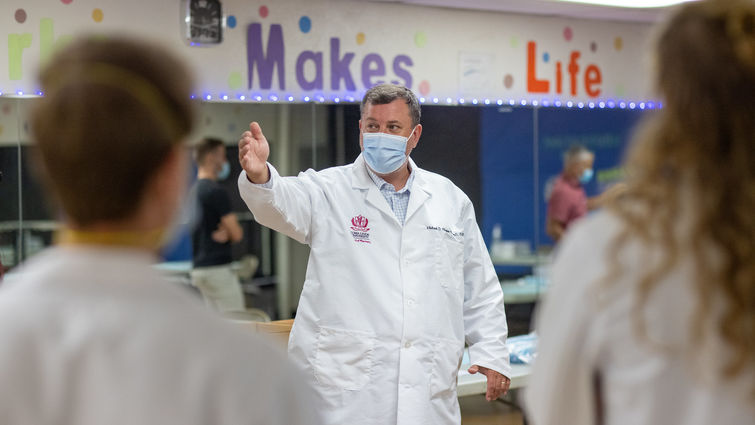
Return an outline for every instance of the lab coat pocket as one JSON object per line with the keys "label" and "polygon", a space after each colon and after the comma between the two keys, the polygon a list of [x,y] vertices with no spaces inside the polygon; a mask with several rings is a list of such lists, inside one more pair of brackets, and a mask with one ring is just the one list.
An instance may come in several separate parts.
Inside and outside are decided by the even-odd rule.
{"label": "lab coat pocket", "polygon": [[430,393],[431,398],[442,398],[456,395],[458,370],[461,364],[464,347],[463,343],[453,340],[440,339],[436,341],[433,346],[433,353],[432,368],[429,385]]}
{"label": "lab coat pocket", "polygon": [[463,285],[463,267],[464,263],[463,258],[464,250],[464,246],[461,242],[439,235],[436,240],[435,248],[436,266],[435,268],[438,281],[442,287],[455,290]]}
{"label": "lab coat pocket", "polygon": [[346,390],[358,390],[364,387],[368,382],[372,373],[373,353],[376,338],[372,333],[337,329],[325,327],[320,327],[317,339],[314,366],[314,373],[317,380],[320,385]]}

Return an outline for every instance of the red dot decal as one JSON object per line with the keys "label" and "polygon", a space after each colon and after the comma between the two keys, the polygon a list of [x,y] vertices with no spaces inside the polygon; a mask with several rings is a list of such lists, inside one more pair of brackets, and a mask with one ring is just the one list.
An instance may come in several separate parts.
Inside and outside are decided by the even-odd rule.
{"label": "red dot decal", "polygon": [[572,40],[573,36],[573,30],[569,27],[565,27],[563,33],[565,40],[570,41]]}
{"label": "red dot decal", "polygon": [[268,15],[269,14],[269,10],[267,6],[264,5],[259,8],[259,14],[262,18],[266,18]]}

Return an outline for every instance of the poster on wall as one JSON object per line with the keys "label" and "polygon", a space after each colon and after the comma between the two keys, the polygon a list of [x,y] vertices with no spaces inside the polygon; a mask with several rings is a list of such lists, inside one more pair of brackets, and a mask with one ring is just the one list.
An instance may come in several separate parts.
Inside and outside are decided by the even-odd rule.
{"label": "poster on wall", "polygon": [[196,96],[211,100],[283,102],[334,102],[358,100],[367,88],[384,81],[411,87],[426,103],[449,104],[538,103],[561,106],[590,106],[653,101],[644,78],[644,47],[648,25],[428,7],[386,2],[370,2],[351,0],[185,0],[180,2],[77,0],[35,1],[7,0],[0,7],[4,21],[0,29],[0,91],[5,95],[36,94],[35,71],[52,52],[80,33],[130,33],[172,46],[188,59],[199,79]]}

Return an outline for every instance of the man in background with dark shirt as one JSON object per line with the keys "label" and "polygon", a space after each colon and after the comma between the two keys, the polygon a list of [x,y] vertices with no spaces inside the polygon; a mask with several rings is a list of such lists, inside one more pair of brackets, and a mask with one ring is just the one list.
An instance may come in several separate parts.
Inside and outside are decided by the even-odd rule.
{"label": "man in background with dark shirt", "polygon": [[230,167],[226,157],[226,150],[222,140],[207,138],[199,142],[195,149],[195,158],[198,168],[198,179],[193,189],[193,193],[197,198],[198,218],[192,235],[193,259],[192,282],[200,291],[205,301],[208,305],[221,312],[240,311],[245,309],[243,293],[238,277],[231,269],[232,256],[231,243],[236,243],[242,240],[243,232],[235,215],[231,210],[231,201],[227,192],[217,181],[228,178]]}

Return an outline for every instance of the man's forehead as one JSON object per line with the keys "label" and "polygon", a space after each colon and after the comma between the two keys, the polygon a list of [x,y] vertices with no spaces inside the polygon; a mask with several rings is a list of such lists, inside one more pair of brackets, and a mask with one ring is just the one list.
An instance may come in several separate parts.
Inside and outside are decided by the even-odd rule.
{"label": "man's forehead", "polygon": [[366,103],[363,116],[363,119],[370,120],[382,120],[397,121],[402,121],[411,120],[409,106],[401,99],[397,99],[387,104],[378,104]]}

